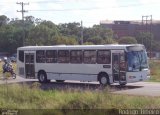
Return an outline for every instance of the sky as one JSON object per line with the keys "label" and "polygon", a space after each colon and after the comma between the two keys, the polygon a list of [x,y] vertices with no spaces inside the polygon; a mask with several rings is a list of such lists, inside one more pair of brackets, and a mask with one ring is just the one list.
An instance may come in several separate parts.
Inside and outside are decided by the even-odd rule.
{"label": "sky", "polygon": [[87,27],[91,27],[95,24],[100,24],[101,19],[102,20],[142,20],[142,16],[152,15],[153,20],[160,20],[160,12],[159,14],[160,8],[160,0],[1,0],[0,3],[0,15],[5,15],[9,18],[17,18],[22,19],[22,16],[20,12],[17,12],[17,10],[21,10],[22,6],[15,3],[20,2],[29,3],[29,5],[24,5],[24,10],[26,10],[29,12],[24,13],[24,16],[33,16],[36,18],[40,18],[43,20],[49,20],[56,24],[62,23],[77,22],[83,22],[83,26]]}

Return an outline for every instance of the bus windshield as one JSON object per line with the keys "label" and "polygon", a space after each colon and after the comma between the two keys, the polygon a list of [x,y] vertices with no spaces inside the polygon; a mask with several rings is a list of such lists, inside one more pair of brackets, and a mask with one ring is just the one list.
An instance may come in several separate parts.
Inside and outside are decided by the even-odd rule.
{"label": "bus windshield", "polygon": [[128,71],[141,71],[143,69],[148,68],[147,54],[145,54],[147,53],[143,50],[139,51],[131,51],[127,53],[128,65]]}

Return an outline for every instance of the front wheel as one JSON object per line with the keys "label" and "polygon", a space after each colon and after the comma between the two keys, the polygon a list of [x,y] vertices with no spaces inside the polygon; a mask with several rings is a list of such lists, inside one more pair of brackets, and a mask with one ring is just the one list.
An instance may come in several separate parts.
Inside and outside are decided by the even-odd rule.
{"label": "front wheel", "polygon": [[100,84],[104,86],[109,85],[109,79],[107,75],[103,74],[99,76],[99,80]]}
{"label": "front wheel", "polygon": [[38,79],[40,83],[47,83],[47,76],[45,72],[39,72],[38,75]]}

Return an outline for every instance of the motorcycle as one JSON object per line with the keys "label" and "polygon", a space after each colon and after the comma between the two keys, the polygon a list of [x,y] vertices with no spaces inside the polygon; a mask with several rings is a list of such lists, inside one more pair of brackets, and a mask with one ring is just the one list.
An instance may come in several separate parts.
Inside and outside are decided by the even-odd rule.
{"label": "motorcycle", "polygon": [[3,73],[7,73],[6,72],[10,73],[13,79],[16,79],[16,73],[14,71],[12,64],[6,64],[8,65],[4,65],[3,68]]}

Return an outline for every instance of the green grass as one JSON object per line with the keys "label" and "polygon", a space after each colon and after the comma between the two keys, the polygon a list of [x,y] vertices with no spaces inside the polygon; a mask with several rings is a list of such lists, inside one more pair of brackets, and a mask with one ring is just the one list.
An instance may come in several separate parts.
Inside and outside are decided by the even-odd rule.
{"label": "green grass", "polygon": [[156,82],[160,82],[160,60],[152,60],[149,62],[150,66],[151,77],[148,81]]}
{"label": "green grass", "polygon": [[40,89],[39,87],[40,83],[35,83],[31,85],[32,86],[13,84],[14,85],[8,85],[8,87],[5,85],[1,85],[0,88],[0,95],[1,93],[0,100],[0,108],[21,109],[112,109],[110,108],[121,109],[132,108],[132,109],[136,108],[142,109],[140,108],[147,109],[156,108],[160,108],[160,97],[157,98],[149,97],[134,96],[120,95],[110,94],[107,90],[101,90],[103,91],[97,90],[96,91],[90,90],[78,89],[58,90],[53,90],[45,91]]}
{"label": "green grass", "polygon": [[[160,97],[150,97],[134,96],[124,95],[112,94],[108,92],[107,88],[104,90],[95,90],[73,89],[69,88],[68,90],[50,90],[46,91],[42,90],[38,87],[42,84],[40,84],[36,82],[31,85],[32,86],[18,84],[0,85],[0,108],[21,109],[114,109],[150,109],[154,108],[160,109]],[[160,66],[160,61],[150,61],[151,75],[151,79],[148,81],[160,81],[160,76],[159,78],[160,72],[159,70]],[[13,64],[15,69],[17,64]],[[0,69],[0,72],[2,72],[2,69]],[[2,64],[1,62],[0,67]]]}

